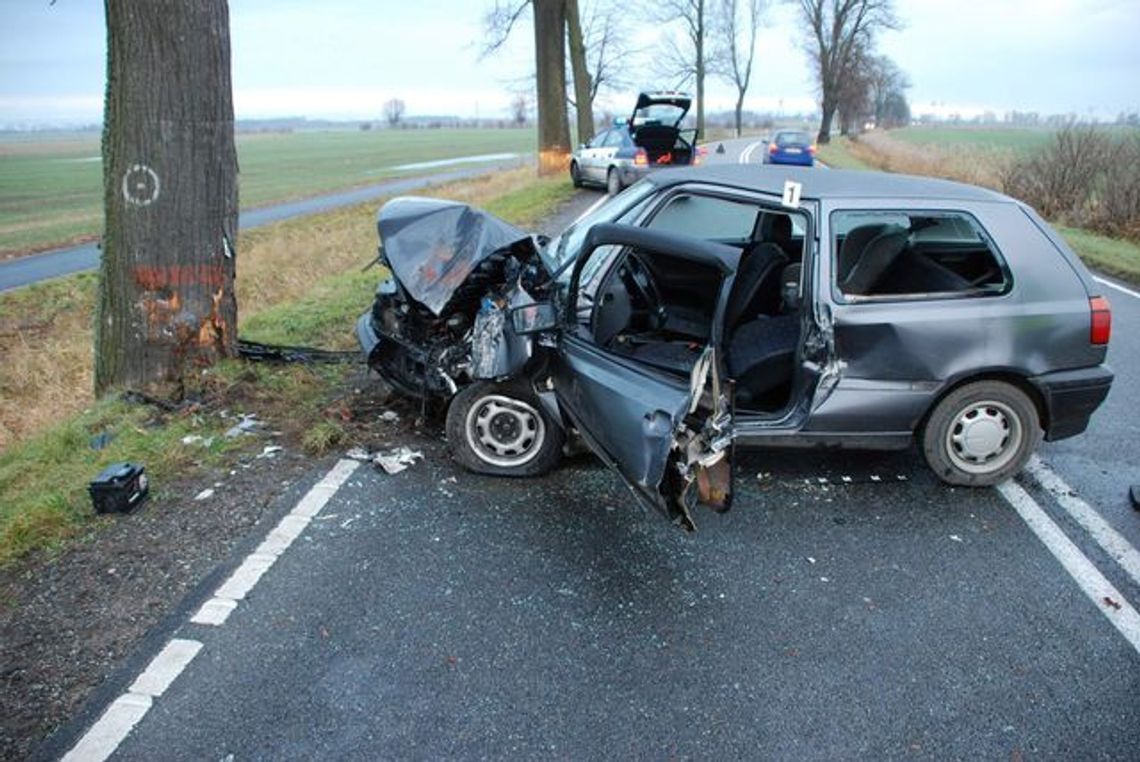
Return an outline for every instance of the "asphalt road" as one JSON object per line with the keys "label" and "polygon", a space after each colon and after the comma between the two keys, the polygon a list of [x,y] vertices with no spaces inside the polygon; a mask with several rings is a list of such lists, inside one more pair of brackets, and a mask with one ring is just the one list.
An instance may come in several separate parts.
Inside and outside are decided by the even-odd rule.
{"label": "asphalt road", "polygon": [[[389,180],[365,187],[257,209],[242,211],[239,216],[239,229],[246,230],[296,217],[319,213],[385,196],[407,193],[430,185],[450,182],[500,170],[505,167],[519,165],[517,158],[474,168],[459,169],[433,174]],[[64,248],[0,262],[0,292],[48,279],[97,268],[99,263],[100,251],[96,242]]]}
{"label": "asphalt road", "polygon": [[[361,465],[338,490],[314,489],[329,501],[220,627],[188,621],[230,569],[185,603],[173,636],[202,647],[118,748],[113,759],[355,759],[518,758],[875,759],[1136,759],[1140,743],[1140,638],[1129,627],[1140,599],[1140,580],[1128,551],[1140,546],[1140,514],[1127,506],[1127,486],[1140,478],[1132,431],[1140,360],[1140,295],[1108,288],[1116,326],[1109,356],[1118,380],[1087,434],[1041,448],[1039,467],[999,489],[960,490],[937,483],[914,450],[897,454],[766,452],[736,454],[737,499],[732,512],[698,516],[699,532],[690,536],[639,510],[622,484],[588,456],[578,457],[541,480],[503,480],[466,475],[448,458],[435,426],[377,425],[380,439],[422,450],[426,459],[394,477]],[[100,702],[52,742],[57,753],[69,748],[103,708]],[[102,691],[106,701],[129,689],[135,673],[126,671]],[[144,665],[167,641],[148,642],[136,662]]]}

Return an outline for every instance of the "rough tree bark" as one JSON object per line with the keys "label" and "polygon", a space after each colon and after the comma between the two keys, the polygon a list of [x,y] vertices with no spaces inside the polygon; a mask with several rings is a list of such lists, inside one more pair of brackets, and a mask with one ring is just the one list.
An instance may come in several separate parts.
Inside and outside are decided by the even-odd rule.
{"label": "rough tree bark", "polygon": [[577,116],[578,142],[585,143],[594,136],[594,123],[592,106],[593,92],[591,77],[587,67],[586,56],[586,47],[582,29],[577,0],[564,0],[571,65],[575,92],[575,108]]}
{"label": "rough tree bark", "polygon": [[228,8],[226,0],[104,0],[109,43],[103,145],[105,226],[95,336],[95,387],[98,395],[118,386],[149,386],[164,382],[177,382],[194,369],[234,353],[237,310],[234,287],[238,195],[232,100]]}
{"label": "rough tree bark", "polygon": [[566,98],[565,55],[565,19],[564,0],[533,0],[537,80],[536,85],[538,130],[539,174],[549,174],[563,171],[568,167],[570,144]]}

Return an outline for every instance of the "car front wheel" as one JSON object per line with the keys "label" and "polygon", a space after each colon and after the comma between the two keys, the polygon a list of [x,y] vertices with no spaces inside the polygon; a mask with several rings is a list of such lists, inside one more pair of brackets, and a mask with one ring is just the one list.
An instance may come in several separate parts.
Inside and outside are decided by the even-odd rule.
{"label": "car front wheel", "polygon": [[522,382],[499,383],[477,382],[459,392],[453,399],[447,413],[446,426],[447,438],[452,454],[461,465],[473,472],[492,475],[525,477],[543,474],[555,466],[560,459],[564,436],[562,429],[546,412],[534,393]]}
{"label": "car front wheel", "polygon": [[931,413],[922,431],[921,442],[926,462],[939,478],[949,484],[971,486],[990,486],[1004,481],[1020,471],[1041,441],[1042,431],[1036,406],[1024,392],[1011,384],[999,381],[980,381],[964,385],[941,400]]}
{"label": "car front wheel", "polygon": [[580,168],[577,162],[571,162],[570,169],[570,175],[573,187],[578,188],[582,187],[582,181]]}

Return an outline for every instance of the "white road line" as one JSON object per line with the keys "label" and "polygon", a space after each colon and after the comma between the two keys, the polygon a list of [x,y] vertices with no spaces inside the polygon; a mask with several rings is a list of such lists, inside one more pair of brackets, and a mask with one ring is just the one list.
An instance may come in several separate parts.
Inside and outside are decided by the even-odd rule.
{"label": "white road line", "polygon": [[153,705],[153,700],[163,694],[204,646],[201,642],[190,640],[174,639],[156,656],[125,693],[113,702],[99,719],[63,758],[63,762],[101,762],[111,755]]}
{"label": "white road line", "polygon": [[1093,276],[1094,280],[1115,290],[1138,299],[1140,299],[1140,293],[1109,280],[1099,276]]}
{"label": "white road line", "polygon": [[1128,641],[1135,651],[1140,655],[1140,616],[1134,608],[1079,550],[1022,487],[1013,481],[1007,481],[997,487],[998,491],[1017,512],[1038,538],[1061,564],[1097,608]]}
{"label": "white road line", "polygon": [[155,698],[159,698],[204,646],[201,642],[181,639],[173,639],[167,645],[151,662],[128,689],[132,693],[145,695]]}
{"label": "white road line", "polygon": [[109,757],[149,710],[153,702],[150,696],[127,693],[115,700],[98,720],[69,752],[62,758],[61,762],[101,762]]}
{"label": "white road line", "polygon": [[[160,697],[196,656],[203,646],[198,640],[172,639],[135,680],[127,692],[114,701],[63,758],[63,762],[101,762],[111,756],[131,731],[150,709],[154,699]],[[276,560],[304,530],[315,516],[358,467],[360,462],[343,458],[316,484],[303,497],[267,536],[260,546],[244,560],[242,564],[189,621],[197,624],[220,626]]]}
{"label": "white road line", "polygon": [[603,194],[601,197],[575,219],[572,224],[575,224],[593,212],[610,198],[608,195]]}
{"label": "white road line", "polygon": [[1035,481],[1051,493],[1057,501],[1127,573],[1136,584],[1140,585],[1140,552],[1102,518],[1100,514],[1086,502],[1075,495],[1075,491],[1058,475],[1044,464],[1038,456],[1033,456],[1025,469]]}
{"label": "white road line", "polygon": [[750,163],[752,155],[758,147],[765,144],[765,141],[758,141],[747,145],[738,158],[738,163],[743,164]]}

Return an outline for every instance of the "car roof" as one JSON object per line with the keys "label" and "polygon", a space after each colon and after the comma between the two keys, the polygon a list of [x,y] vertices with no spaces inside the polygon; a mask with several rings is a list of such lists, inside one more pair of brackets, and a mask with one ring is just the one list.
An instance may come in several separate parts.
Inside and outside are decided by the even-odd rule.
{"label": "car roof", "polygon": [[801,199],[853,198],[939,199],[961,201],[991,201],[1014,202],[1010,197],[976,186],[941,179],[875,171],[847,170],[750,164],[711,164],[693,168],[664,170],[648,175],[649,181],[663,188],[683,183],[698,182],[717,184],[782,196],[785,182],[789,180],[801,183]]}

